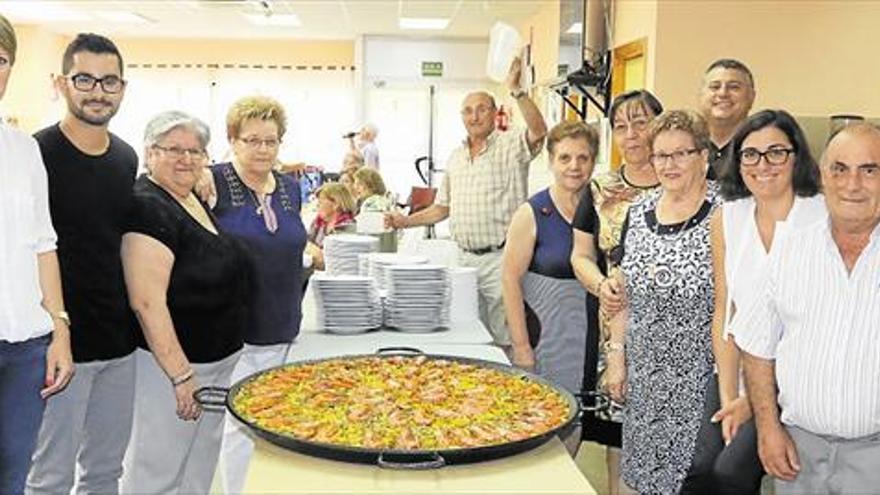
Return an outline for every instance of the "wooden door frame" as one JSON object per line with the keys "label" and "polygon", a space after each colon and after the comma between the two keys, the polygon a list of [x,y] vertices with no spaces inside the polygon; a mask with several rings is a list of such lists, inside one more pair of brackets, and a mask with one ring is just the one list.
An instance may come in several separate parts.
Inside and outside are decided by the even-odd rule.
{"label": "wooden door frame", "polygon": [[[626,86],[626,82],[624,77],[627,61],[641,57],[647,57],[647,38],[644,37],[617,47],[612,50],[612,72],[610,98],[613,100],[616,96],[624,92]],[[611,149],[611,168],[616,170],[620,166],[621,158],[617,149],[612,144]],[[613,117],[608,115],[609,120]],[[647,70],[647,61],[645,67]]]}

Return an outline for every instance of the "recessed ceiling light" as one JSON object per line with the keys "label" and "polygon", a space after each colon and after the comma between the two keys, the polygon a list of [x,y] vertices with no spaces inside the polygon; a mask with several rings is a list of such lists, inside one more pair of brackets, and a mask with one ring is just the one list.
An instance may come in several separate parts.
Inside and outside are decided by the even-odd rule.
{"label": "recessed ceiling light", "polygon": [[78,11],[65,7],[58,2],[52,2],[36,1],[28,2],[2,1],[0,4],[0,12],[14,22],[51,22],[74,21],[83,21],[92,20],[92,17],[83,12]]}
{"label": "recessed ceiling light", "polygon": [[259,14],[243,14],[252,24],[263,26],[277,26],[296,27],[301,26],[301,22],[299,18],[296,14],[273,14],[269,15]]}
{"label": "recessed ceiling light", "polygon": [[580,22],[576,22],[571,25],[571,27],[565,32],[568,34],[578,34],[582,33],[583,28],[583,24]]}
{"label": "recessed ceiling light", "polygon": [[93,14],[97,17],[103,20],[119,24],[146,24],[154,22],[153,20],[136,13],[127,11],[94,11]]}
{"label": "recessed ceiling light", "polygon": [[411,18],[401,17],[399,20],[399,25],[400,29],[410,29],[433,30],[442,30],[446,28],[449,22],[449,19],[439,18]]}

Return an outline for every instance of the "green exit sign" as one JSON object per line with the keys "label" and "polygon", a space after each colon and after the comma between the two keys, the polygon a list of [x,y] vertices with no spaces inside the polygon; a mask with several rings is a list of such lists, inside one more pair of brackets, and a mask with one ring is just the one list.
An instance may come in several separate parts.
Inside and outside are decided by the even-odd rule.
{"label": "green exit sign", "polygon": [[423,77],[441,77],[443,72],[443,62],[427,62],[423,61],[421,67],[421,73]]}

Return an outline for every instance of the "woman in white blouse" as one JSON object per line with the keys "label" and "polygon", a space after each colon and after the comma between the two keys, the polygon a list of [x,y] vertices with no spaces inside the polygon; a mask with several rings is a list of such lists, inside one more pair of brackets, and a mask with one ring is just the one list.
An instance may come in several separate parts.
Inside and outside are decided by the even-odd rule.
{"label": "woman in white blouse", "polygon": [[[56,237],[49,215],[47,176],[36,141],[28,135],[0,123],[0,425],[0,493],[22,493],[42,418],[46,398],[64,388],[74,373],[67,317],[63,307],[59,267],[56,255]],[[14,31],[7,19],[0,15],[0,99],[4,94],[15,59],[17,45]]]}
{"label": "woman in white blouse", "polygon": [[753,303],[761,277],[767,273],[767,261],[776,241],[792,230],[825,218],[826,212],[819,190],[819,173],[802,131],[790,114],[781,110],[764,110],[753,115],[745,121],[731,141],[732,152],[720,176],[721,192],[726,201],[711,219],[711,237],[715,282],[715,309],[712,326],[713,346],[717,367],[718,388],[710,391],[706,407],[715,410],[710,421],[720,424],[720,437],[715,430],[714,438],[703,437],[703,448],[714,452],[714,471],[717,493],[759,493],[763,471],[757,452],[756,432],[749,403],[742,386],[740,355],[728,328],[737,311]]}

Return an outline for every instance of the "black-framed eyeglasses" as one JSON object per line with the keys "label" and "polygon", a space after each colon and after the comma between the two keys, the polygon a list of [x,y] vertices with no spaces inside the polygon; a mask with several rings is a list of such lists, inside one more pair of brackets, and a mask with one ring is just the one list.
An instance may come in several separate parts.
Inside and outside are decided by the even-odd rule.
{"label": "black-framed eyeglasses", "polygon": [[665,165],[670,158],[676,165],[683,165],[687,163],[687,160],[690,155],[700,152],[702,150],[696,148],[685,150],[681,150],[670,153],[655,153],[650,156],[650,161],[652,165],[657,166]]}
{"label": "black-framed eyeglasses", "polygon": [[87,92],[91,91],[99,84],[104,92],[110,94],[115,94],[120,92],[125,87],[126,81],[115,75],[109,75],[99,78],[86,73],[78,73],[68,77],[77,91]]}
{"label": "black-framed eyeglasses", "polygon": [[189,149],[181,148],[176,146],[166,147],[158,145],[153,145],[152,148],[159,150],[168,157],[175,160],[180,160],[186,157],[190,158],[194,161],[202,161],[207,160],[208,156],[206,151],[201,149]]}
{"label": "black-framed eyeglasses", "polygon": [[789,155],[796,151],[792,148],[771,148],[763,152],[753,148],[744,148],[739,153],[739,158],[742,166],[756,166],[762,158],[770,165],[783,165],[787,160]]}

